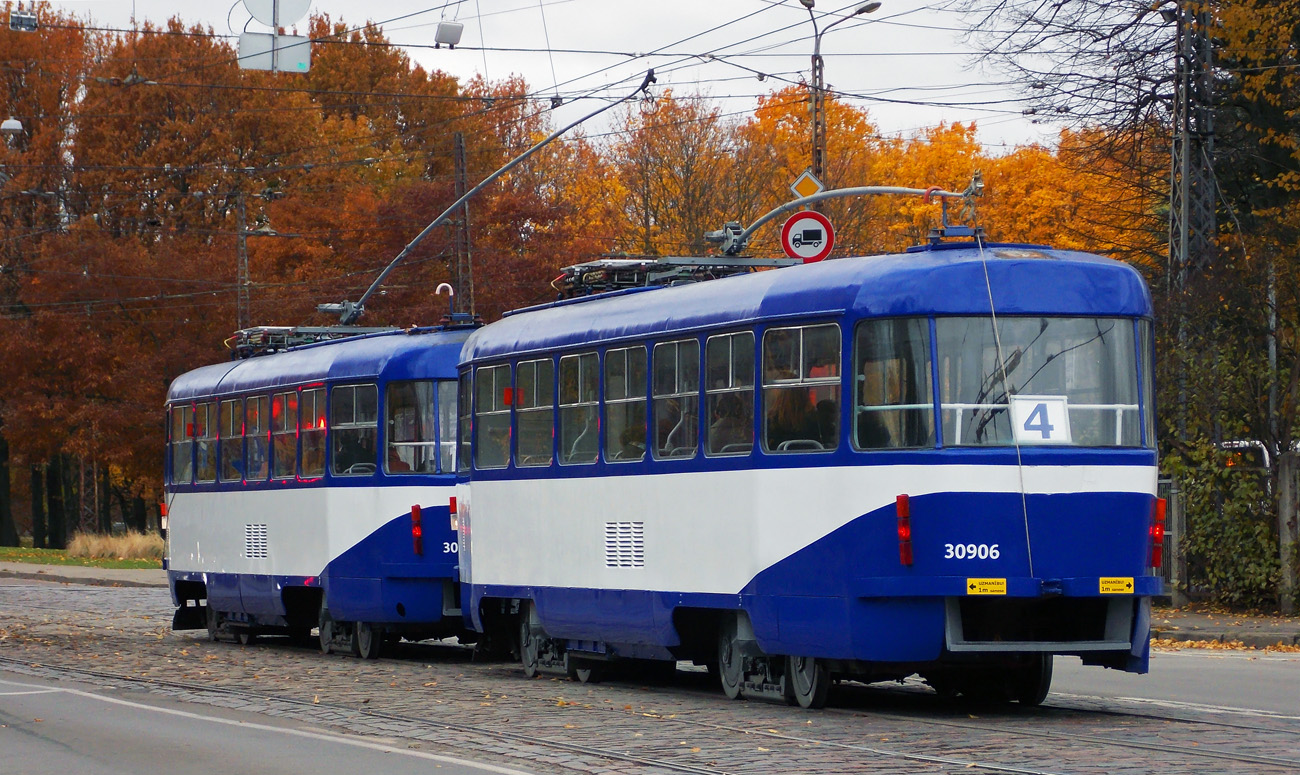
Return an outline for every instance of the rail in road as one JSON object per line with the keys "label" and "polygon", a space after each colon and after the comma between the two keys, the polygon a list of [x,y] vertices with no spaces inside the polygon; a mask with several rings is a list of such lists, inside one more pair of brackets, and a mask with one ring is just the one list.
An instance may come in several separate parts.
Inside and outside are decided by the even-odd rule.
{"label": "rail in road", "polygon": [[299,720],[508,766],[563,772],[686,772],[690,773],[891,772],[1115,773],[1119,771],[1292,773],[1300,769],[1300,716],[1198,705],[1102,699],[1077,695],[1050,695],[1046,707],[976,706],[942,699],[915,683],[884,687],[839,686],[827,711],[809,712],[764,702],[727,702],[701,671],[681,671],[668,687],[634,680],[595,686],[575,684],[558,677],[528,681],[513,663],[472,663],[464,648],[404,643],[398,658],[371,662],[319,654],[275,638],[247,648],[168,631],[166,591],[102,590],[82,596],[76,587],[0,586],[0,667],[11,672],[94,680],[100,685]]}

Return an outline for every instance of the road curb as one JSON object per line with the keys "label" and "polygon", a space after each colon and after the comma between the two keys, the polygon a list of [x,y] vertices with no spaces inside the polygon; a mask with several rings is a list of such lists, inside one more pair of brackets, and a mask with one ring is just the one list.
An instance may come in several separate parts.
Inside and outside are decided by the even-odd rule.
{"label": "road curb", "polygon": [[1168,640],[1183,642],[1202,642],[1232,644],[1239,644],[1246,647],[1261,649],[1278,646],[1300,646],[1300,635],[1285,633],[1265,634],[1261,633],[1227,632],[1190,632],[1179,630],[1161,630],[1153,628],[1151,632],[1151,639]]}
{"label": "road curb", "polygon": [[95,586],[118,587],[165,588],[169,585],[165,579],[159,582],[152,582],[127,579],[112,579],[89,576],[77,576],[54,574],[42,571],[34,572],[16,571],[5,569],[0,569],[0,578],[16,578],[61,583]]}

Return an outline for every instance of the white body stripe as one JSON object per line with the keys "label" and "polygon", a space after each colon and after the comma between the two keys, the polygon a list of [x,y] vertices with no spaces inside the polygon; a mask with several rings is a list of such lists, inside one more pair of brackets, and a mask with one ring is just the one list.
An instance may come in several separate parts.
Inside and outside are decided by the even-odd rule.
{"label": "white body stripe", "polygon": [[[945,492],[1020,493],[1021,468],[1003,465],[919,465],[768,469],[662,475],[472,482],[468,526],[470,559],[461,566],[471,584],[571,588],[594,588],[735,594],[762,571],[869,512],[891,505],[899,494],[918,496]],[[1023,473],[1026,494],[1107,492],[1156,494],[1157,472],[1153,466],[1024,466]],[[607,567],[605,522],[644,521],[644,566]]]}
{"label": "white body stripe", "polygon": [[[305,576],[318,576],[329,562],[353,547],[383,525],[419,504],[424,508],[447,505],[453,486],[320,487],[249,491],[180,493],[172,496],[169,507],[169,568],[178,571]],[[266,525],[267,557],[245,557],[245,525]]]}

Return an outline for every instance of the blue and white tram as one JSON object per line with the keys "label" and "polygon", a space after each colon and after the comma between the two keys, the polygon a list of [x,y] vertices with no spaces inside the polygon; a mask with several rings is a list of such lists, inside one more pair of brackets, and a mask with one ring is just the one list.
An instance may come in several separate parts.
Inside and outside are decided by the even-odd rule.
{"label": "blue and white tram", "polygon": [[773,695],[808,707],[824,704],[831,679],[883,680],[920,673],[937,691],[1038,703],[1050,685],[1052,655],[1077,655],[1086,663],[1141,673],[1148,668],[1149,600],[1162,586],[1152,572],[1163,536],[1163,504],[1158,503],[1152,380],[1152,308],[1146,284],[1130,266],[1097,256],[1035,246],[964,243],[927,245],[902,254],[837,260],[674,287],[626,290],[522,310],[475,332],[467,341],[461,375],[461,467],[470,470],[458,493],[462,591],[475,630],[514,630],[526,671],[562,666],[586,681],[612,659],[694,660],[716,671],[728,696]]}
{"label": "blue and white tram", "polygon": [[173,627],[231,632],[245,643],[259,632],[278,631],[304,637],[319,625],[321,649],[348,649],[373,659],[385,641],[463,634],[456,569],[458,540],[448,521],[455,481],[456,433],[456,364],[471,327],[391,331],[312,343],[190,371],[173,381],[167,399],[169,437],[167,462],[168,572],[177,613]]}

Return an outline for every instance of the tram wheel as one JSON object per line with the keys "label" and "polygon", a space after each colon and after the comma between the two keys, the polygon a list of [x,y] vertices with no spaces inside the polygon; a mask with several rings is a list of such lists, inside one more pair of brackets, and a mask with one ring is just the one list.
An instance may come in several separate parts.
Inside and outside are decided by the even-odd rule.
{"label": "tram wheel", "polygon": [[739,652],[736,636],[734,630],[730,628],[724,628],[718,638],[718,657],[717,661],[720,683],[725,695],[730,699],[735,700],[742,698],[744,677],[743,658]]}
{"label": "tram wheel", "polygon": [[319,642],[320,649],[323,654],[330,654],[332,650],[332,645],[335,634],[335,622],[326,607],[322,603],[319,614],[318,620]]}
{"label": "tram wheel", "polygon": [[1048,694],[1053,675],[1053,656],[1049,654],[1035,654],[1030,656],[1026,665],[1014,671],[1016,680],[1012,696],[1021,704],[1028,706],[1039,706]]}
{"label": "tram wheel", "polygon": [[810,657],[789,656],[786,662],[786,670],[787,690],[792,699],[805,709],[819,709],[825,706],[829,694],[830,682],[830,674],[823,661]]}
{"label": "tram wheel", "polygon": [[540,666],[540,638],[533,630],[530,619],[530,614],[528,610],[521,611],[519,631],[519,653],[524,672],[529,679],[538,676]]}
{"label": "tram wheel", "polygon": [[221,624],[220,615],[210,604],[206,606],[206,622],[208,637],[210,641],[215,642],[219,640],[218,636]]}
{"label": "tram wheel", "polygon": [[377,629],[368,623],[359,622],[354,625],[354,638],[359,656],[365,659],[377,659],[382,653],[384,642],[384,633],[382,629]]}

